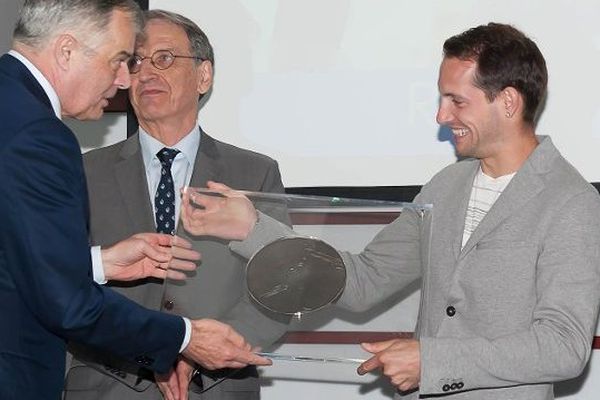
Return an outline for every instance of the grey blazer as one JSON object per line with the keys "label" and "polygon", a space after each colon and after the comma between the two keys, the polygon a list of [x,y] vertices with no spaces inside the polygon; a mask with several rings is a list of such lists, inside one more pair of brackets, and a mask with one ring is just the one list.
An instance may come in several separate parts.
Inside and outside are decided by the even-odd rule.
{"label": "grey blazer", "polygon": [[[600,294],[600,196],[559,153],[548,137],[540,137],[540,144],[517,173],[461,250],[461,244],[467,205],[474,177],[479,167],[478,160],[465,160],[445,168],[423,187],[415,202],[433,204],[431,237],[424,236],[419,217],[409,212],[402,213],[398,219],[383,229],[359,255],[343,254],[348,272],[347,285],[338,305],[355,310],[366,310],[416,279],[422,278],[421,303],[416,331],[421,351],[421,379],[419,391],[406,396],[414,399],[421,395],[445,395],[453,399],[517,399],[538,400],[554,398],[552,382],[567,379],[579,375],[587,362],[596,325]],[[291,233],[264,215],[248,241],[232,243],[231,247],[246,257],[257,246],[278,236]],[[424,248],[430,245],[429,259]]]}
{"label": "grey blazer", "polygon": [[[205,237],[190,237],[180,225],[177,234],[191,240],[195,249],[200,251],[203,257],[196,271],[183,283],[169,284],[162,299],[163,285],[157,280],[149,279],[123,284],[111,284],[117,291],[147,307],[193,318],[215,318],[230,324],[252,344],[267,348],[286,331],[287,321],[274,319],[260,311],[246,296],[244,272],[244,260],[230,251],[226,241]],[[85,154],[84,159],[90,202],[90,233],[92,244],[108,245],[139,232],[154,232],[155,228],[138,135],[134,135],[123,142]],[[162,399],[146,371],[86,348],[71,345],[74,361],[67,377],[65,394],[67,400],[96,399]],[[207,180],[222,182],[234,188],[256,191],[284,192],[277,163],[266,156],[223,143],[202,132],[190,186],[205,187]],[[226,379],[201,395],[190,393],[191,399],[220,399],[258,398],[259,386],[255,370],[245,371]],[[217,373],[201,376],[205,389],[228,373]],[[276,218],[288,222],[286,213],[273,214],[273,210],[266,210]]]}

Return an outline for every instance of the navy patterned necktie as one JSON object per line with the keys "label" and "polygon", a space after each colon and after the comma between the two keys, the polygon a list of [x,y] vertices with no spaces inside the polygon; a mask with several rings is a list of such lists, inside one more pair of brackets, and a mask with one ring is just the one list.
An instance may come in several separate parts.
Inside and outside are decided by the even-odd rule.
{"label": "navy patterned necktie", "polygon": [[161,171],[161,176],[155,196],[155,207],[156,229],[158,233],[175,234],[175,196],[173,178],[171,172],[171,166],[179,150],[167,148],[163,148],[157,153],[157,157],[160,161],[162,166]]}

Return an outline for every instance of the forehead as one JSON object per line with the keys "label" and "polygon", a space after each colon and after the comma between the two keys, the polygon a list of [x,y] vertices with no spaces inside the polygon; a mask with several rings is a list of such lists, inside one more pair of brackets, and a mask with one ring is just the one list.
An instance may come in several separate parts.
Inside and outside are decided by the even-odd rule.
{"label": "forehead", "polygon": [[154,51],[160,49],[173,49],[183,51],[189,49],[190,43],[187,35],[184,29],[177,25],[167,21],[158,19],[152,19],[147,22],[144,31],[144,39],[136,45],[137,49],[143,49],[149,51]]}
{"label": "forehead", "polygon": [[106,29],[105,40],[100,44],[99,48],[110,55],[114,55],[122,53],[132,54],[134,46],[136,33],[136,25],[130,14],[120,10],[113,11],[108,25]]}
{"label": "forehead", "polygon": [[451,91],[455,88],[467,85],[468,86],[475,87],[473,78],[477,67],[477,62],[470,60],[463,60],[456,58],[444,58],[440,67],[438,85],[441,92]]}

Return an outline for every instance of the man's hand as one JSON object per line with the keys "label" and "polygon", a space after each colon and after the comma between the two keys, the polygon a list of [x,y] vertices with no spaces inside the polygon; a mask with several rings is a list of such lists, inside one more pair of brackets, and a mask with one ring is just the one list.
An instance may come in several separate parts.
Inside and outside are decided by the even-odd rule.
{"label": "man's hand", "polygon": [[221,194],[223,197],[188,191],[184,191],[182,195],[181,220],[186,231],[197,236],[204,235],[233,240],[244,240],[255,226],[257,219],[256,211],[253,204],[248,198],[223,184],[208,181],[207,191]]}
{"label": "man's hand", "polygon": [[210,319],[192,320],[192,333],[190,342],[183,352],[183,355],[210,370],[225,368],[242,368],[250,364],[255,365],[272,365],[271,360],[259,356],[252,352],[252,348],[245,340],[242,336],[235,331],[229,325]]}
{"label": "man's hand", "polygon": [[176,236],[156,233],[141,233],[135,235],[101,251],[105,275],[107,280],[129,281],[148,277],[177,279],[182,280],[186,278],[186,274],[180,271],[193,271],[196,267],[195,261],[200,260],[200,254],[192,249],[191,243],[186,240]]}
{"label": "man's hand", "polygon": [[419,341],[412,339],[394,339],[386,341],[371,343],[363,343],[360,347],[375,355],[359,366],[357,371],[359,375],[363,375],[378,368],[382,369],[384,375],[390,378],[392,384],[398,389],[402,391],[407,391],[415,388],[419,385],[420,379],[420,350]]}
{"label": "man's hand", "polygon": [[163,395],[164,399],[169,400],[187,400],[188,396],[189,382],[190,384],[194,369],[193,363],[184,357],[179,357],[175,364],[175,368],[165,375],[155,374],[155,380],[159,389]]}

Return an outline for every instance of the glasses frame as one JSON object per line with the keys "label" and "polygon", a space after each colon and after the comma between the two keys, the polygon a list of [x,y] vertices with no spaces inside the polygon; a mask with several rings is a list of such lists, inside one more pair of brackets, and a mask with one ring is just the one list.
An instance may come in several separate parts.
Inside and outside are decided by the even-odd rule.
{"label": "glasses frame", "polygon": [[[162,71],[167,69],[171,67],[174,63],[176,58],[180,58],[193,59],[204,61],[201,57],[182,55],[175,55],[172,51],[165,49],[160,49],[153,52],[152,55],[142,57],[138,55],[133,55],[127,64],[128,70],[130,74],[137,74],[141,69],[142,64],[144,60],[149,59],[152,66],[157,69]],[[165,67],[161,67],[155,60],[156,56],[161,54],[165,54],[166,53],[172,57],[172,61]]]}

